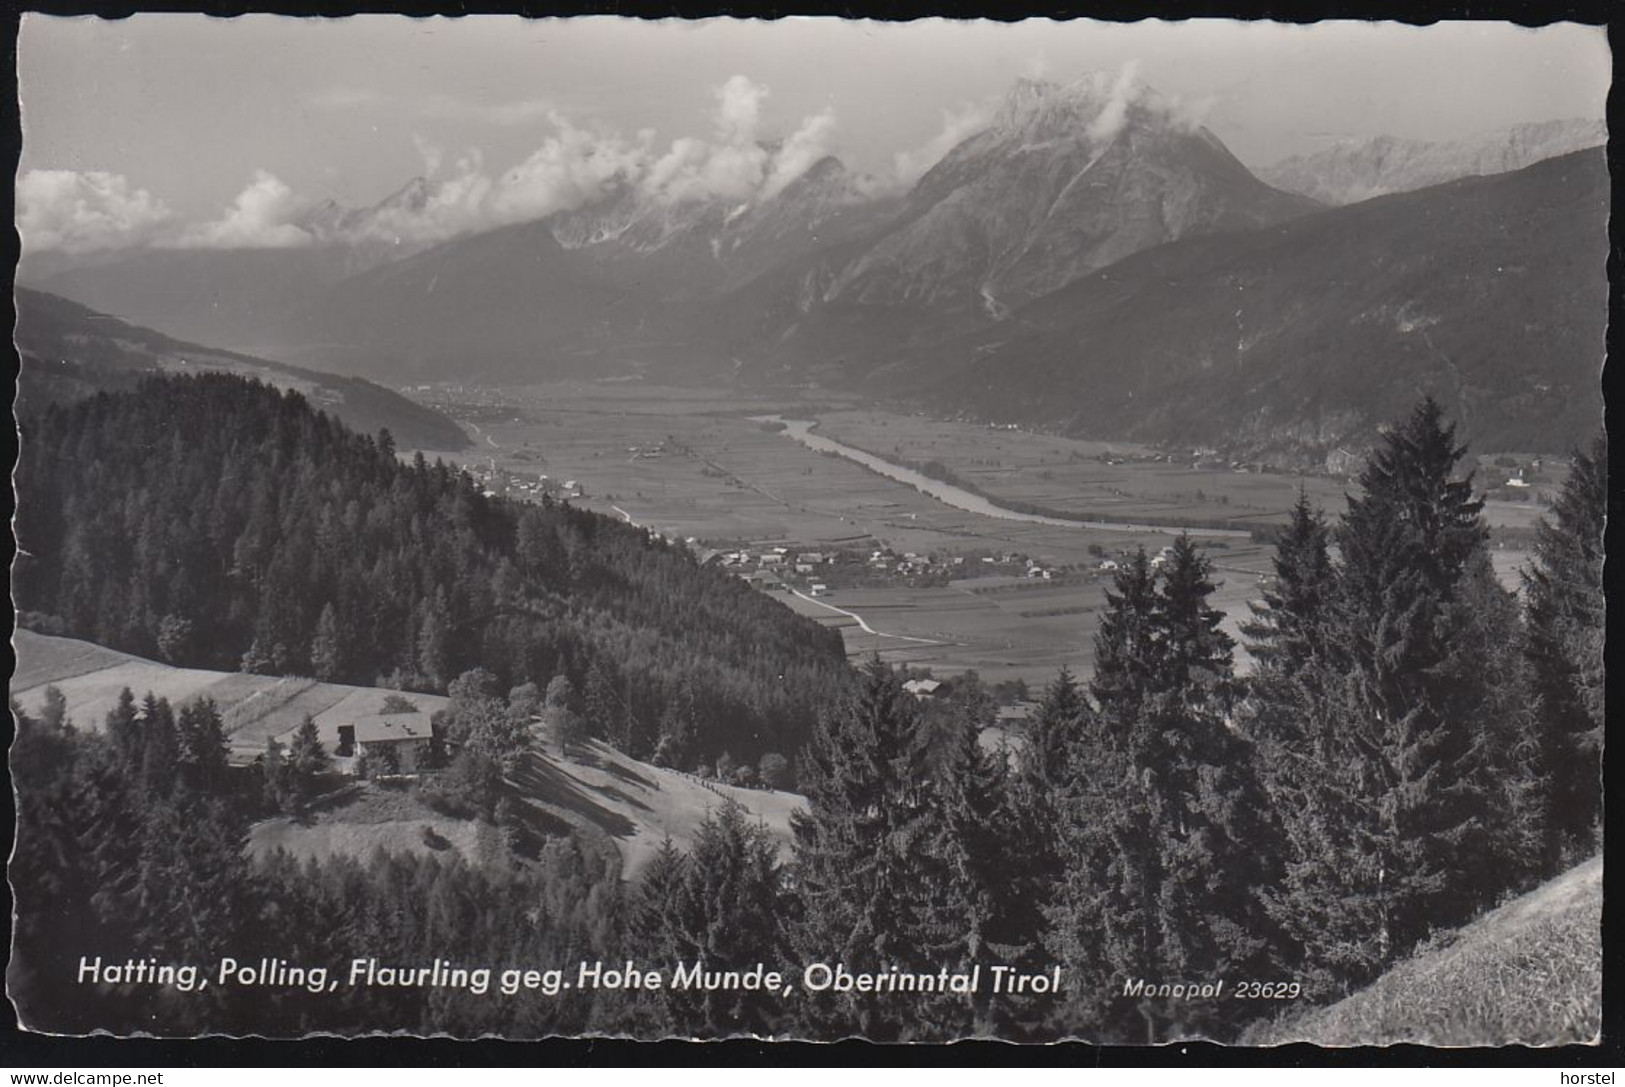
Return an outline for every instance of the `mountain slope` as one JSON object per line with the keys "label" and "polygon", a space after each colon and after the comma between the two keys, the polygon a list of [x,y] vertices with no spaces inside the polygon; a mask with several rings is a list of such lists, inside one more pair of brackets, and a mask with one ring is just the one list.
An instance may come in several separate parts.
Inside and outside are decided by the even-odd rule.
{"label": "mountain slope", "polygon": [[1303,194],[1332,205],[1342,205],[1382,195],[1413,190],[1467,177],[1489,175],[1521,169],[1541,160],[1604,144],[1608,136],[1605,122],[1573,119],[1513,126],[1475,139],[1452,141],[1414,141],[1382,136],[1367,140],[1342,142],[1314,153],[1295,156],[1257,172],[1261,178],[1280,189]]}
{"label": "mountain slope", "polygon": [[1522,171],[1373,200],[1257,231],[1187,239],[1138,254],[1052,293],[992,329],[917,352],[877,377],[881,388],[981,418],[1042,424],[1089,436],[1224,445],[1248,456],[1293,460],[1320,457],[1342,443],[1368,441],[1379,421],[1400,416],[1424,390],[1440,398],[1476,449],[1558,451],[1597,426],[1607,287],[1604,271],[1609,182],[1601,150],[1546,161]]}
{"label": "mountain slope", "polygon": [[1276,191],[1252,176],[1210,132],[1181,123],[1149,89],[1114,88],[1098,76],[1064,86],[1023,79],[1010,91],[990,127],[960,143],[921,179],[909,197],[902,224],[837,273],[825,296],[883,305],[906,301],[934,308],[983,308],[994,316],[1141,249],[1189,235],[1265,225],[1313,210],[1313,201]]}
{"label": "mountain slope", "polygon": [[381,386],[356,378],[336,376],[186,342],[113,318],[62,298],[20,287],[14,294],[17,316],[14,340],[23,359],[20,398],[23,405],[75,399],[100,389],[132,387],[138,375],[160,371],[225,372],[254,378],[279,388],[297,390],[321,410],[329,411],[353,430],[371,434],[389,428],[399,448],[454,451],[470,444],[466,434],[453,420]]}
{"label": "mountain slope", "polygon": [[45,274],[33,273],[27,258],[19,269],[19,281],[102,312],[188,341],[218,344],[233,350],[270,353],[280,339],[286,315],[356,270],[349,249],[337,245],[301,248],[251,249],[140,249],[110,259]]}
{"label": "mountain slope", "polygon": [[1272,189],[1251,175],[1209,131],[1192,125],[1150,88],[1114,86],[1098,74],[1066,86],[1022,79],[1012,88],[990,126],[962,141],[920,179],[895,215],[871,233],[782,265],[718,303],[708,324],[723,340],[722,353],[750,364],[746,374],[771,381],[797,377],[841,383],[946,335],[996,325],[1015,308],[1135,252],[1182,237],[1231,232],[1291,219],[1319,208],[1316,201]]}
{"label": "mountain slope", "polygon": [[582,209],[449,242],[338,283],[288,323],[288,335],[306,339],[283,350],[292,357],[349,371],[435,377],[453,372],[511,379],[610,372],[713,370],[725,361],[705,307],[721,293],[776,266],[861,233],[888,215],[891,203],[867,199],[839,161],[827,157],[773,197],[740,206],[716,199],[663,203],[631,184]]}

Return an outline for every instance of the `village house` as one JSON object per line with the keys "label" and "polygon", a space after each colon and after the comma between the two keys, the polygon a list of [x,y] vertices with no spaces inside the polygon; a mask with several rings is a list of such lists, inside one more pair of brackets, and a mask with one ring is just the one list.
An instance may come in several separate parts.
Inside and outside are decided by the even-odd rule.
{"label": "village house", "polygon": [[364,755],[373,774],[385,773],[416,774],[432,768],[429,764],[433,741],[433,732],[430,713],[410,711],[366,715],[355,718],[350,725],[339,725],[339,742],[335,754],[342,758],[357,755]]}
{"label": "village house", "polygon": [[931,678],[921,678],[907,681],[903,685],[905,691],[919,699],[926,699],[946,697],[950,692],[949,686],[944,682]]}

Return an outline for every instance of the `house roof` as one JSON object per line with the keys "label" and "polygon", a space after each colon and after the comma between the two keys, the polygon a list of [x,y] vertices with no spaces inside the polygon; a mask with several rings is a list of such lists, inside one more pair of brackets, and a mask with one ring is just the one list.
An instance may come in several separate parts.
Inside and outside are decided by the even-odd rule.
{"label": "house roof", "polygon": [[396,713],[364,715],[354,719],[355,739],[357,743],[399,741],[418,739],[428,739],[432,737],[431,714],[423,712],[402,712]]}
{"label": "house roof", "polygon": [[936,692],[942,685],[941,681],[930,678],[923,678],[908,681],[903,684],[905,691],[914,694],[930,694]]}

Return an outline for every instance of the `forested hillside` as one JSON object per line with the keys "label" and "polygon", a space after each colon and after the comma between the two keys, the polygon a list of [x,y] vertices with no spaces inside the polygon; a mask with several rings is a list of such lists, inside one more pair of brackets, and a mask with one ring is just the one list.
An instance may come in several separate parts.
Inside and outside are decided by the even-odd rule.
{"label": "forested hillside", "polygon": [[226,375],[148,378],[133,392],[103,394],[23,420],[25,453],[17,473],[19,561],[13,587],[24,624],[178,664],[439,691],[466,670],[483,666],[508,685],[568,677],[595,708],[589,726],[636,754],[664,741],[672,761],[793,751],[802,744],[820,703],[846,674],[839,635],[794,614],[734,578],[697,567],[690,556],[630,526],[566,506],[519,504],[485,498],[464,475],[440,463],[399,464],[387,433],[362,437],[312,409],[303,397]]}

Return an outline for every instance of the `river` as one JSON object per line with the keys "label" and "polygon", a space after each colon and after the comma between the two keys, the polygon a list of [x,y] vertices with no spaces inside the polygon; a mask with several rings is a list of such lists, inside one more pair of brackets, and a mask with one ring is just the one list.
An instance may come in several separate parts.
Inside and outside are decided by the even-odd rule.
{"label": "river", "polygon": [[811,433],[817,421],[793,420],[774,415],[752,417],[753,422],[783,423],[785,436],[817,451],[836,454],[911,487],[954,508],[987,517],[1069,528],[1083,528],[1108,531],[1235,538],[1251,538],[1248,530],[1136,524],[1124,522],[1069,519],[1018,511],[1001,506],[985,497],[821,435]]}

